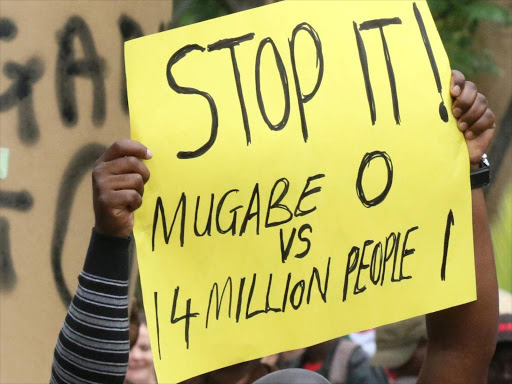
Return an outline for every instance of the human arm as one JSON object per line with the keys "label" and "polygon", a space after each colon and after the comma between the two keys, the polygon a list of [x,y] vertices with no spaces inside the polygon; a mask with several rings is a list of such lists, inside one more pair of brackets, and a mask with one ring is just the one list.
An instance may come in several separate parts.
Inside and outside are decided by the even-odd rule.
{"label": "human arm", "polygon": [[129,348],[128,310],[129,246],[131,241],[130,235],[133,224],[133,212],[140,204],[143,192],[143,184],[149,177],[149,173],[138,157],[149,158],[146,148],[138,143],[127,140],[122,140],[111,146],[97,162],[93,174],[93,198],[96,222],[91,238],[83,269],[79,276],[79,284],[59,336],[55,350],[50,383],[123,383],[127,367]]}
{"label": "human arm", "polygon": [[[427,353],[418,383],[474,384],[482,384],[486,382],[488,366],[494,352],[498,315],[498,292],[496,274],[491,238],[484,197],[482,188],[472,189],[472,203],[473,233],[477,295],[476,301],[430,314],[426,316],[428,336]],[[465,135],[470,157],[471,169],[476,169],[492,138],[495,118],[488,106],[484,96],[478,93],[473,83],[467,82],[459,71],[452,71],[452,96],[456,98],[453,106],[454,116],[458,118],[459,128]]]}

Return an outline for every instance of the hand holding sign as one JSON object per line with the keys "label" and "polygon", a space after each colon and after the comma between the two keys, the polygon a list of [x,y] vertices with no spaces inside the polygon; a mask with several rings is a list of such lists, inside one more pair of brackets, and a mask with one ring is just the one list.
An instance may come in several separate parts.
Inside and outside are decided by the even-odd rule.
{"label": "hand holding sign", "polygon": [[[304,347],[345,334],[471,301],[475,296],[469,180],[469,165],[466,144],[451,114],[450,67],[425,2],[300,2],[281,3],[131,41],[125,48],[132,137],[154,149],[156,156],[148,165],[152,175],[134,227],[146,311],[159,380],[174,382],[214,369],[285,350]],[[462,91],[457,100],[472,132],[481,131],[480,115],[471,112],[474,99],[466,102],[465,82],[456,81]],[[422,90],[420,103],[416,96]]]}
{"label": "hand holding sign", "polygon": [[475,84],[466,80],[463,74],[456,70],[452,70],[451,94],[455,99],[452,109],[453,114],[458,120],[458,127],[464,134],[468,147],[470,160],[472,168],[478,168],[483,155],[488,147],[493,136],[495,125],[495,117],[492,111],[489,109],[486,97],[477,91]]}
{"label": "hand holding sign", "polygon": [[134,211],[141,206],[144,192],[144,184],[149,180],[150,172],[140,159],[150,159],[153,153],[140,143],[127,139],[123,139],[114,143],[98,160],[92,174],[93,180],[93,203],[96,221],[95,227],[100,233],[113,236],[128,236],[132,233]]}

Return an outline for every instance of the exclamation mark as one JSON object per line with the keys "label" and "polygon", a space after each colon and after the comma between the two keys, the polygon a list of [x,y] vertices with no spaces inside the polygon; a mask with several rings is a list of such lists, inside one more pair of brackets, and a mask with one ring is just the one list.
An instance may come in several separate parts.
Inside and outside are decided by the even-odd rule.
{"label": "exclamation mark", "polygon": [[439,106],[439,114],[441,118],[444,122],[448,122],[448,113],[444,101],[442,94],[442,86],[437,66],[432,49],[427,33],[421,14],[416,4],[417,3],[413,3],[414,13],[419,27],[426,50],[428,55],[432,70],[436,81],[438,92],[441,98],[441,102]]}
{"label": "exclamation mark", "polygon": [[441,280],[445,282],[446,276],[446,264],[447,260],[449,243],[450,237],[451,227],[455,224],[454,220],[454,216],[452,211],[451,208],[447,217],[447,221],[445,231],[444,244],[443,257],[441,269]]}
{"label": "exclamation mark", "polygon": [[160,340],[159,324],[158,311],[158,302],[157,298],[158,296],[158,292],[155,291],[154,294],[155,311],[156,319],[156,329],[157,335],[158,347],[159,359],[161,360]]}

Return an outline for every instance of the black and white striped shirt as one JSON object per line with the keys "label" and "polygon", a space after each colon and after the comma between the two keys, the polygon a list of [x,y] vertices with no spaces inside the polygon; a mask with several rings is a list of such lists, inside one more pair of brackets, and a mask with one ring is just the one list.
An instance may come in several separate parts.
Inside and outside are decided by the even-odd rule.
{"label": "black and white striped shirt", "polygon": [[127,369],[129,349],[128,286],[128,250],[131,238],[118,238],[105,236],[93,231],[83,270],[80,274],[78,287],[67,314],[65,321],[58,338],[55,350],[50,383],[55,384],[67,383],[74,384],[84,383],[88,384],[123,383]]}

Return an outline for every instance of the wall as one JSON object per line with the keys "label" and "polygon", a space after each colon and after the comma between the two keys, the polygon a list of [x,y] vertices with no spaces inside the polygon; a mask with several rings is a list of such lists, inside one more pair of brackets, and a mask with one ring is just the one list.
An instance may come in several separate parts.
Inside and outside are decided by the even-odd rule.
{"label": "wall", "polygon": [[91,198],[90,171],[96,159],[109,144],[119,137],[129,137],[128,118],[124,92],[124,72],[121,52],[123,39],[158,32],[161,24],[166,26],[171,16],[172,1],[23,1],[1,0],[0,5],[0,123],[1,129],[0,210],[0,383],[48,383],[54,345],[71,296],[77,285],[76,277],[82,266],[93,222]]}

